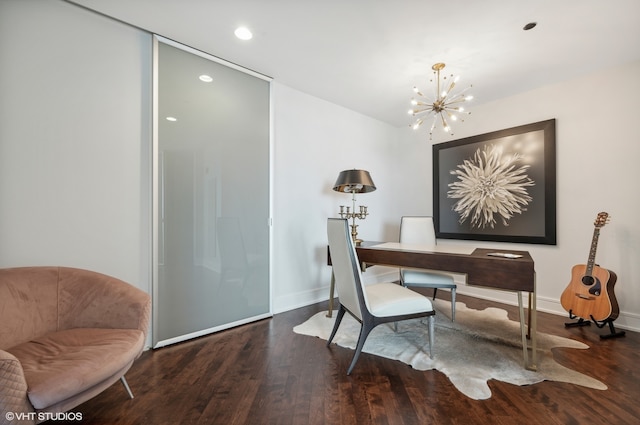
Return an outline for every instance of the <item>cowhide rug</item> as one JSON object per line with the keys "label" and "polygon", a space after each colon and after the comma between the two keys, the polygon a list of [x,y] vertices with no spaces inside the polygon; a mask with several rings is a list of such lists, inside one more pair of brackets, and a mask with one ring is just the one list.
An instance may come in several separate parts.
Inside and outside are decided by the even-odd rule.
{"label": "cowhide rug", "polygon": [[[363,352],[401,361],[420,371],[435,369],[445,374],[460,392],[473,399],[487,399],[492,396],[487,381],[494,379],[517,385],[531,385],[545,380],[565,382],[601,390],[608,389],[603,383],[586,375],[560,365],[554,360],[551,348],[564,347],[579,349],[589,349],[588,345],[574,340],[537,332],[538,371],[526,370],[523,366],[523,356],[519,323],[508,319],[506,311],[498,308],[488,308],[484,310],[474,310],[460,302],[456,303],[456,322],[450,322],[450,303],[443,300],[434,300],[436,312],[435,343],[433,349],[434,359],[428,357],[428,331],[426,319],[416,319],[398,323],[398,330],[394,333],[393,324],[384,324],[377,327],[371,332],[364,346]],[[292,330],[297,333],[327,339],[332,329],[336,314],[331,318],[326,318],[326,312],[319,312]],[[343,321],[333,341],[338,345],[354,349],[360,329],[359,323],[346,313]]]}

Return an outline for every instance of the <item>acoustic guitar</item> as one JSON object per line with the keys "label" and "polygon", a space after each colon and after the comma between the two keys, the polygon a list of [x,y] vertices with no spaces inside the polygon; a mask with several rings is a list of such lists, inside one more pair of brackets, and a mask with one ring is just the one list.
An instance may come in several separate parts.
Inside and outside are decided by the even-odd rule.
{"label": "acoustic guitar", "polygon": [[609,214],[601,211],[597,216],[587,264],[580,264],[573,266],[571,274],[571,281],[562,294],[560,301],[564,309],[568,311],[571,318],[577,317],[596,322],[611,322],[619,316],[619,308],[614,292],[614,288],[617,278],[616,274],[595,264],[596,249],[601,228],[609,222]]}

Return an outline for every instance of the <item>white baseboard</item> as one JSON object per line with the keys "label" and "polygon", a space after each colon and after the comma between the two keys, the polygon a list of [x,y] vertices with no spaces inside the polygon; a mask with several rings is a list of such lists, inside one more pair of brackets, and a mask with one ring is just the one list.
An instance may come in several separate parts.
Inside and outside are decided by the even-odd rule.
{"label": "white baseboard", "polygon": [[276,314],[292,310],[320,302],[328,300],[330,291],[329,284],[326,287],[300,292],[293,294],[287,294],[286,296],[274,297],[272,307],[274,314]]}
{"label": "white baseboard", "polygon": [[[274,313],[280,313],[324,301],[329,299],[329,285],[321,288],[288,295],[274,299],[273,308]],[[506,291],[500,291],[478,287],[467,286],[463,281],[457,281],[458,285],[457,293],[478,298],[510,305],[517,305],[517,298],[514,292]],[[388,281],[396,281],[399,277],[397,268],[383,267],[378,266],[363,273],[363,280],[365,285]],[[537,311],[568,317],[569,322],[568,314],[562,307],[559,300],[547,297],[537,296]],[[640,315],[622,311],[614,323],[616,328],[637,332],[640,332]],[[528,300],[526,295],[523,300],[526,307]]]}
{"label": "white baseboard", "polygon": [[[479,298],[511,305],[517,305],[517,298],[515,293],[507,291],[499,291],[477,287],[472,287],[458,282],[458,293]],[[567,322],[571,321],[568,316],[568,314],[561,305],[559,299],[537,295],[537,311],[563,316],[567,318]],[[614,324],[616,328],[637,332],[640,332],[640,315],[632,313],[621,311],[619,317],[615,320]],[[528,301],[526,296],[522,298],[526,306]]]}

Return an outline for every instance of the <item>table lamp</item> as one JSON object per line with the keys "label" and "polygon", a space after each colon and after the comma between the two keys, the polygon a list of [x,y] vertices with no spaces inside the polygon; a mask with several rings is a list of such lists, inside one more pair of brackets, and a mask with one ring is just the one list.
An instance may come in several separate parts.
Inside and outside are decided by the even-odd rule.
{"label": "table lamp", "polygon": [[351,230],[351,235],[353,240],[356,245],[360,245],[362,241],[357,238],[357,226],[355,223],[356,218],[362,220],[369,214],[366,206],[359,206],[359,211],[357,212],[355,203],[356,199],[356,193],[367,193],[377,190],[368,171],[355,169],[351,170],[345,170],[340,173],[334,185],[333,190],[339,192],[348,193],[352,193],[352,207],[340,205],[340,218],[352,219]]}

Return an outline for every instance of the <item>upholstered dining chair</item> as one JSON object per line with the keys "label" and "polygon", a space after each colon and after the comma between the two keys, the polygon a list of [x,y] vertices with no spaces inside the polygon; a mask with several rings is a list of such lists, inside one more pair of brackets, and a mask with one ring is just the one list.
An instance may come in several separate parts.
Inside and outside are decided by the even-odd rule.
{"label": "upholstered dining chair", "polygon": [[[400,269],[400,280],[403,286],[408,287],[415,287],[434,288],[433,299],[435,299],[438,288],[446,288],[451,290],[451,320],[455,322],[456,285],[452,275],[445,273],[430,270]],[[403,216],[401,219],[399,243],[419,245],[427,247],[436,245],[436,238],[432,216]]]}
{"label": "upholstered dining chair", "polygon": [[433,357],[432,353],[434,342],[434,317],[435,313],[431,301],[426,297],[410,289],[394,283],[380,283],[364,286],[362,282],[361,270],[346,219],[329,218],[327,229],[330,254],[340,305],[331,334],[327,341],[327,346],[330,345],[346,312],[355,318],[361,324],[361,328],[354,355],[347,372],[350,375],[357,361],[366,340],[372,329],[381,324],[394,322],[423,317],[428,317],[429,356]]}

